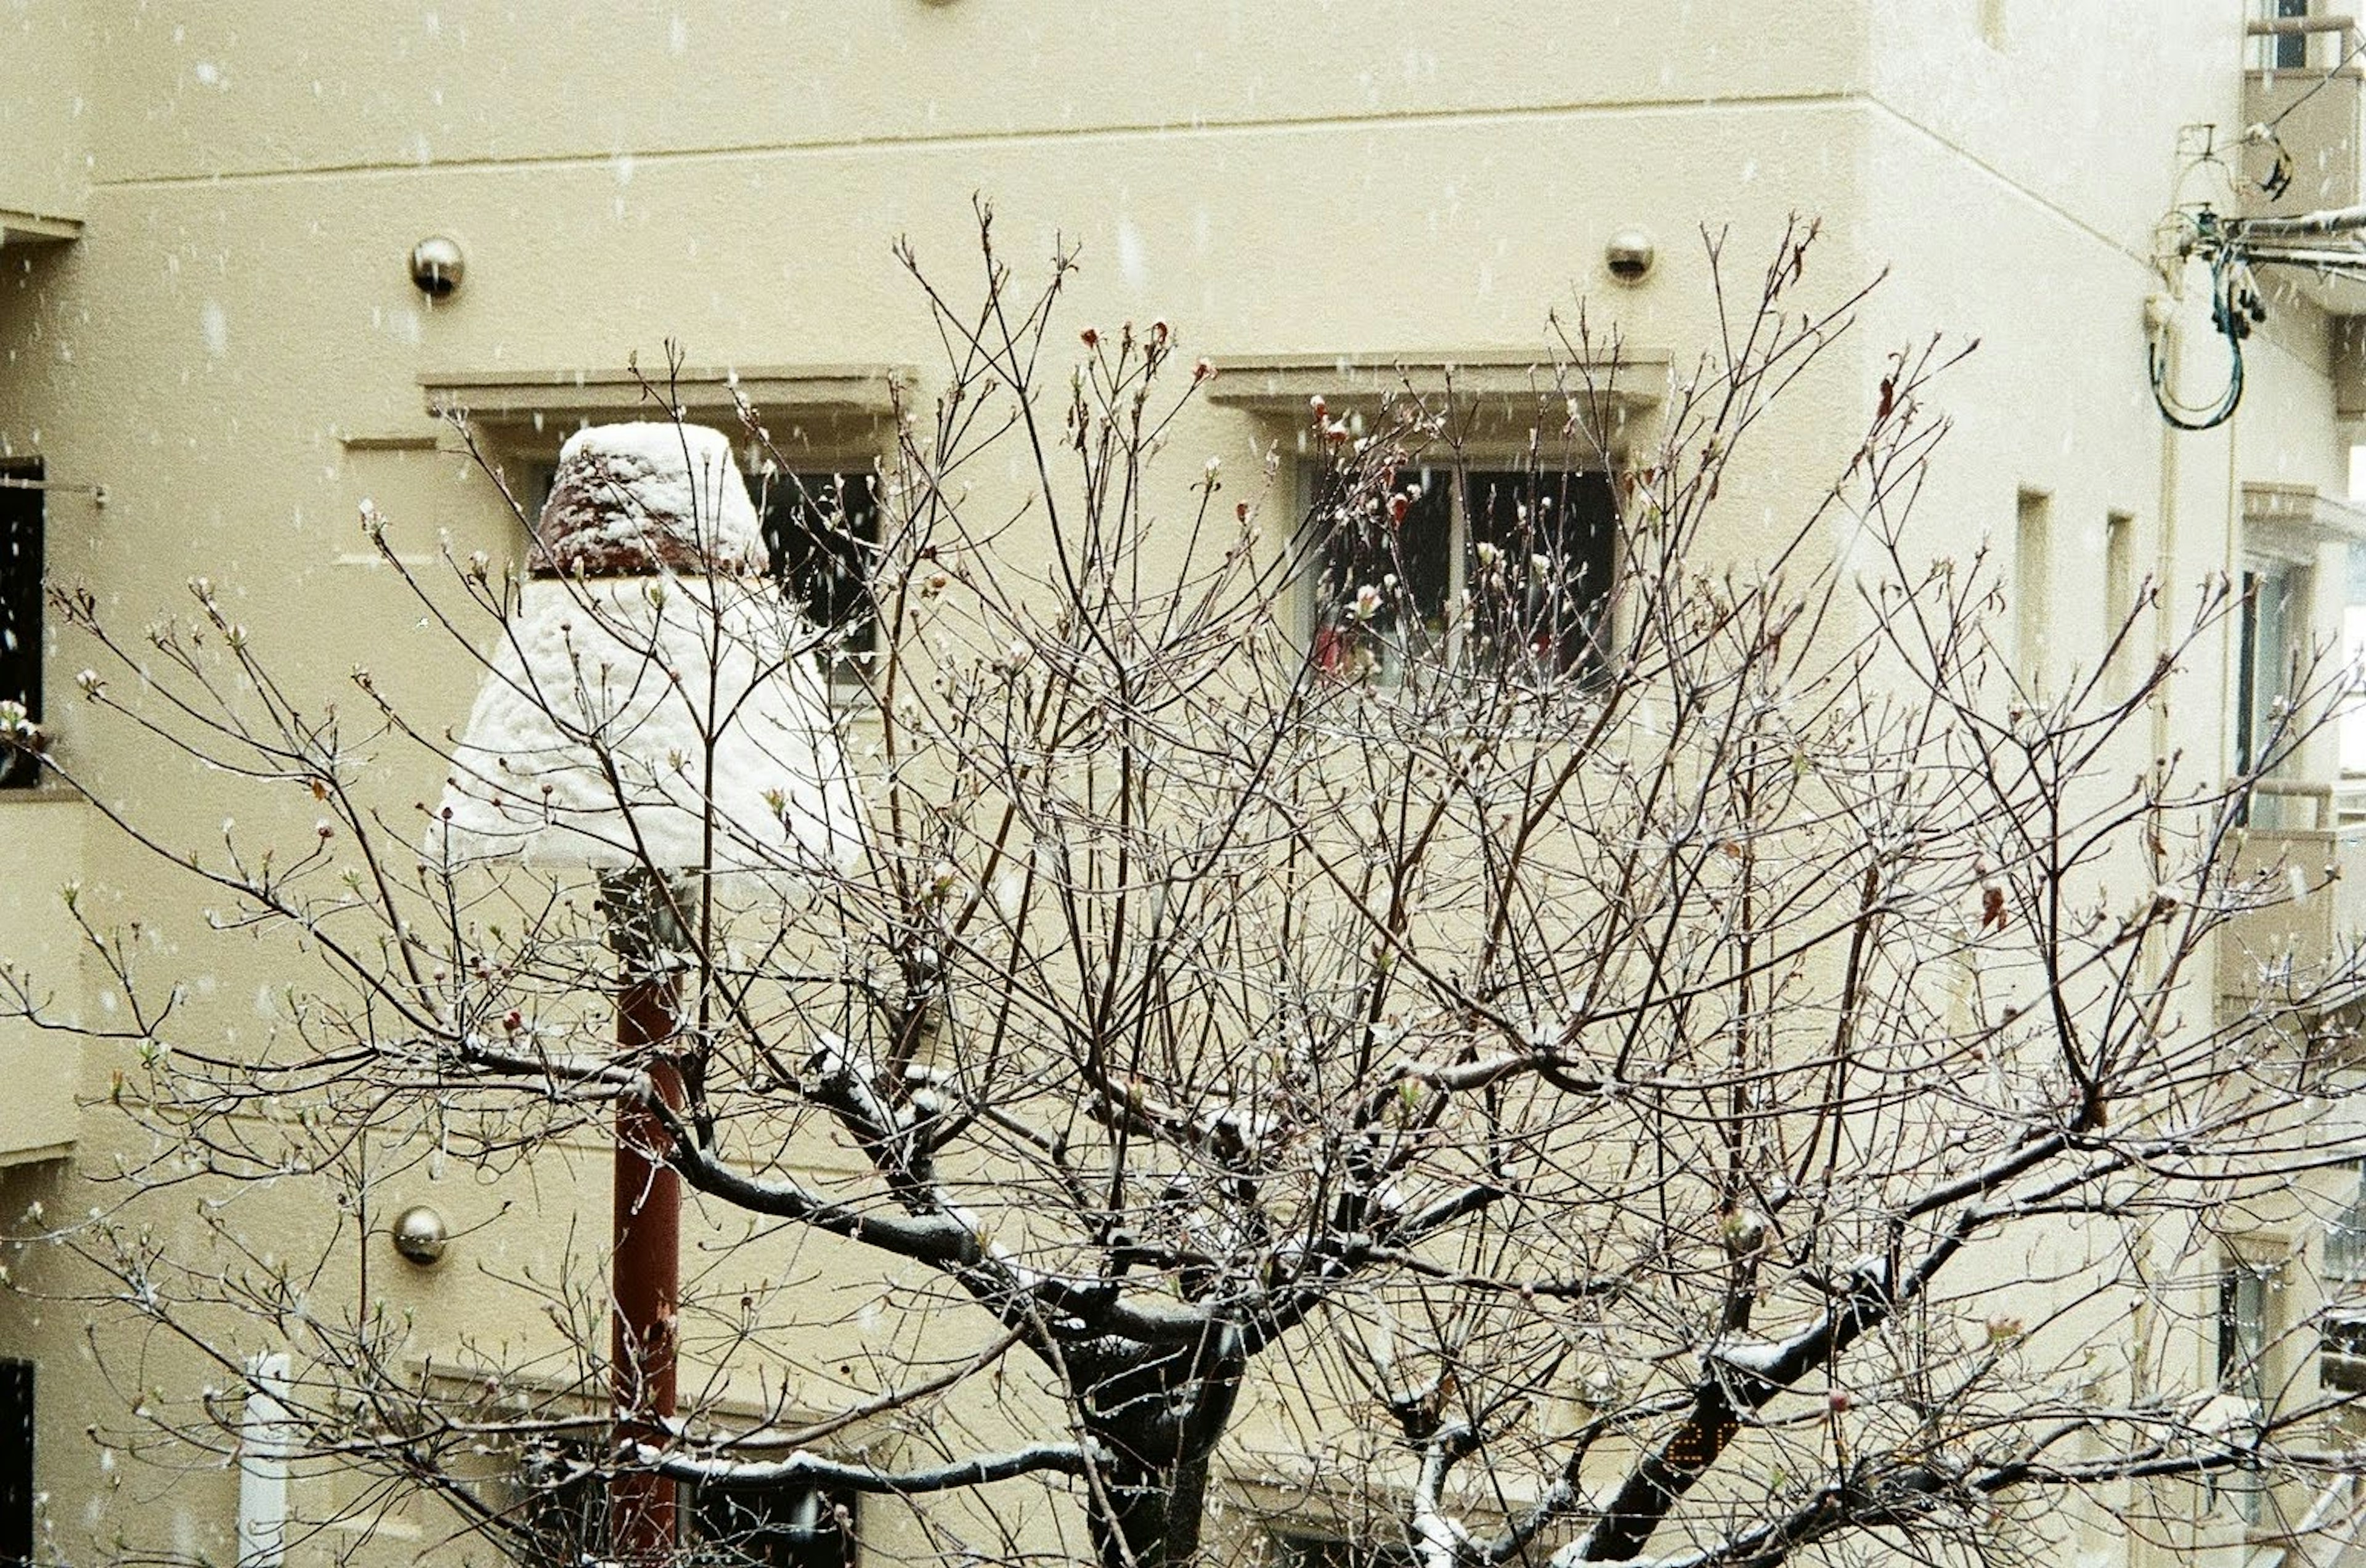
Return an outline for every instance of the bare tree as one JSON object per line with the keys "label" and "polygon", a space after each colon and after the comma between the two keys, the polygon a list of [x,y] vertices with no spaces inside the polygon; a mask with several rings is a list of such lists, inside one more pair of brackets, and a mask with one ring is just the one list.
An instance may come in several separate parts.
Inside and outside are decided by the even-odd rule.
{"label": "bare tree", "polygon": [[[1944,352],[1898,353],[1845,468],[1743,559],[1716,532],[1720,489],[1747,481],[1764,412],[1843,337],[1862,295],[1802,312],[1802,227],[1671,390],[1649,457],[1605,475],[1616,345],[1569,321],[1513,450],[1478,442],[1465,401],[1407,390],[1373,418],[1310,408],[1311,507],[1164,453],[1206,378],[1164,323],[1087,333],[1072,369],[1051,286],[1027,295],[988,247],[975,299],[918,279],[945,357],[869,487],[881,525],[829,546],[861,580],[830,626],[760,575],[687,575],[679,594],[725,643],[760,603],[775,630],[754,682],[827,656],[869,688],[842,718],[860,851],[835,862],[747,838],[706,877],[643,852],[623,762],[605,765],[627,851],[604,877],[439,857],[437,811],[389,809],[376,783],[389,769],[466,793],[500,770],[366,672],[356,702],[310,704],[207,583],[192,618],[122,638],[87,590],[61,592],[94,704],[298,818],[186,852],[127,804],[96,809],[215,898],[216,923],[284,944],[287,988],[269,1043],[236,1049],[117,931],[88,928],[116,992],[117,1111],[156,1134],[95,1215],[45,1231],[81,1260],[82,1301],[175,1340],[173,1382],[104,1419],[110,1441],[167,1458],[231,1452],[248,1395],[265,1388],[295,1452],[439,1495],[467,1529],[539,1562],[603,1550],[586,1490],[636,1473],[695,1486],[707,1522],[859,1495],[918,1496],[907,1538],[963,1560],[1061,1550],[1117,1568],[1167,1568],[1220,1548],[1211,1503],[1272,1477],[1357,1550],[1448,1565],[1638,1561],[1764,1565],[1853,1538],[1930,1554],[2027,1544],[2014,1499],[2071,1493],[2130,1529],[2169,1529],[2237,1487],[2294,1512],[2356,1461],[2326,1424],[2349,1403],[2285,1347],[2220,1325],[2222,1250],[2358,1153],[2331,1111],[2349,974],[2281,966],[2270,1002],[2222,1005],[2212,968],[2236,921],[2292,895],[2293,868],[2245,869],[2238,849],[2256,780],[2151,750],[2151,719],[2240,606],[2224,581],[2144,604],[2089,667],[2021,677],[1989,637],[2001,601],[1984,554],[1933,552],[1907,519],[1943,424],[1925,400]],[[655,1426],[607,1416],[610,1298],[598,1249],[494,1276],[486,1291],[542,1299],[551,1337],[532,1365],[470,1360],[483,1347],[318,1292],[328,1274],[243,1233],[240,1183],[314,1184],[341,1197],[332,1256],[394,1171],[450,1158],[529,1188],[621,1101],[648,1118],[648,1154],[697,1194],[692,1230],[719,1244],[678,1304],[684,1409]],[[466,660],[516,628],[519,588],[488,561],[412,586]],[[606,1032],[619,968],[678,988],[672,1029],[617,1046]],[[713,696],[689,807],[727,840],[710,765],[744,690]],[[664,918],[614,948],[599,906],[632,879]],[[2257,765],[2290,751],[2334,682],[2313,671]],[[1029,476],[1016,507],[972,498],[989,455]],[[547,693],[551,721],[603,760],[617,738]],[[614,613],[576,578],[587,626]]]}

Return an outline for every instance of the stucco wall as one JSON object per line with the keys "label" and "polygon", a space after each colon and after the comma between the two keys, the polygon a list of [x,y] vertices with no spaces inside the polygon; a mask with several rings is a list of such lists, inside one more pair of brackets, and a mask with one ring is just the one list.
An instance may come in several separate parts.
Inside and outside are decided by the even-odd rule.
{"label": "stucco wall", "polygon": [[[2090,581],[2107,513],[2135,517],[2146,563],[2183,584],[2225,559],[2229,478],[2292,477],[2338,489],[2341,453],[2313,316],[2301,310],[2259,344],[2252,398],[2231,436],[2165,439],[2142,378],[2151,224],[2173,196],[2175,128],[2231,113],[2236,84],[2230,6],[2011,8],[2003,49],[1977,38],[1976,6],[1599,5],[1580,19],[1490,6],[1444,26],[1429,6],[1324,6],[1281,23],[1268,9],[888,1],[720,16],[446,4],[435,9],[221,3],[100,9],[88,47],[108,68],[78,116],[56,107],[83,59],[39,6],[0,15],[40,47],[4,52],[0,103],[49,116],[0,181],[0,201],[86,217],[85,239],[11,278],[0,313],[0,451],[42,451],[57,479],[106,484],[110,504],[52,503],[51,558],[134,629],[208,574],[314,704],[366,662],[431,727],[460,718],[479,671],[442,651],[386,569],[363,564],[355,509],[372,499],[411,554],[518,543],[488,480],[429,442],[420,377],[656,363],[670,338],[704,364],[892,364],[940,374],[922,302],[888,252],[901,235],[957,298],[977,275],[972,195],[996,204],[1001,256],[1025,276],[1059,243],[1081,250],[1068,323],[1171,321],[1189,356],[1544,351],[1547,312],[1577,298],[1684,377],[1716,338],[1703,227],[1718,234],[1745,299],[1792,212],[1826,220],[1807,297],[1830,302],[1888,267],[1854,334],[1770,415],[1719,507],[1715,549],[1742,558],[1785,533],[1854,449],[1891,348],[1937,333],[1983,344],[1932,394],[1957,428],[1936,457],[1917,533],[1933,551],[2009,537],[2018,488],[2054,495],[2060,583]],[[74,808],[0,799],[0,842],[39,845],[44,884],[78,866],[109,913],[150,919],[163,960],[203,978],[189,1016],[232,1046],[262,1033],[282,959],[206,931],[197,893],[161,884],[136,848],[55,829]],[[305,800],[264,807],[75,708],[71,645],[52,663],[58,741],[109,798],[136,804],[173,843],[210,842],[226,814],[309,830]],[[548,1342],[515,1300],[390,1268],[373,1286],[416,1314],[422,1346]],[[1171,446],[1177,498],[1209,455],[1247,469],[1274,429],[1216,405],[1183,421]],[[84,1540],[131,1517],[77,1451],[43,1451],[57,1515]],[[103,1398],[63,1315],[4,1321],[62,1400]],[[466,288],[430,308],[404,276],[411,243],[442,231],[467,247]],[[459,1224],[494,1218],[501,1197],[459,1174],[407,1173],[385,1200],[435,1193]],[[1657,234],[1661,267],[1635,289],[1604,277],[1602,242],[1627,223]],[[177,1495],[196,1540],[218,1540],[232,1483],[208,1472]],[[378,781],[396,817],[438,782],[415,753]],[[2094,594],[2065,592],[2065,647],[2091,651],[2101,626]],[[84,1163],[137,1150],[120,1122],[85,1118]],[[280,1196],[268,1222],[329,1235],[330,1211]],[[546,1236],[562,1235],[576,1198],[557,1179],[541,1194]],[[0,913],[0,943],[49,959],[53,938],[24,935]],[[93,1047],[81,1087],[102,1100],[113,1059]],[[599,1150],[584,1147],[588,1226],[598,1227]],[[503,1269],[535,1246],[503,1232],[483,1245]],[[991,513],[1017,484],[986,471],[975,504]],[[85,196],[74,137],[89,134],[97,164]],[[357,1253],[341,1241],[339,1290],[357,1284]]]}
{"label": "stucco wall", "polygon": [[97,100],[92,91],[88,35],[96,7],[75,0],[15,0],[0,9],[0,212],[57,220],[82,218],[92,175],[90,167]]}

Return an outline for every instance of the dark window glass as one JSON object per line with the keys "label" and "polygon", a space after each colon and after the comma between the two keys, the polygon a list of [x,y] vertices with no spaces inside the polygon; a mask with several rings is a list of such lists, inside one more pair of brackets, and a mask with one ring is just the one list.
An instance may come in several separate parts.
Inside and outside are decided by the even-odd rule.
{"label": "dark window glass", "polygon": [[771,568],[789,599],[816,628],[830,632],[840,657],[864,655],[873,647],[876,615],[870,586],[880,539],[878,512],[869,475],[861,473],[781,471],[757,477],[754,483]]}
{"label": "dark window glass", "polygon": [[[683,1483],[676,1490],[681,1568],[853,1568],[858,1555],[859,1495],[820,1486],[757,1491]],[[610,1526],[606,1478],[579,1444],[564,1441],[529,1452],[521,1463],[519,1517],[533,1538],[524,1560],[530,1568],[574,1568],[602,1557]]]}
{"label": "dark window glass", "polygon": [[[1589,670],[1596,663],[1614,560],[1615,516],[1607,475],[1567,470],[1477,469],[1461,472],[1441,468],[1403,470],[1383,501],[1336,525],[1326,542],[1319,592],[1315,657],[1324,667],[1351,677],[1399,678],[1406,661],[1448,652],[1489,666],[1520,662],[1556,672]],[[1458,634],[1464,646],[1450,649],[1447,639]]]}
{"label": "dark window glass", "polygon": [[[2280,70],[2300,70],[2307,67],[2309,34],[2285,34],[2273,37],[2273,67]],[[2311,0],[2276,0],[2274,15],[2277,19],[2304,19],[2310,15]]]}
{"label": "dark window glass", "polygon": [[0,1565],[31,1564],[34,1554],[34,1398],[35,1367],[29,1360],[0,1359]]}
{"label": "dark window glass", "polygon": [[[2220,1273],[2216,1315],[2216,1369],[2221,1388],[2246,1400],[2259,1416],[2265,1419],[2270,1403],[2267,1370],[2269,1275],[2256,1265],[2231,1261]],[[2254,1462],[2215,1478],[2216,1490],[2231,1499],[2241,1518],[2252,1523],[2259,1522],[2264,1511],[2265,1490]]]}
{"label": "dark window glass", "polygon": [[[1598,657],[1599,623],[1610,585],[1614,530],[1610,487],[1603,474],[1506,471],[1470,473],[1466,487],[1471,541],[1474,627],[1496,653],[1525,657],[1559,672],[1591,666]],[[1491,547],[1494,565],[1484,564]]]}
{"label": "dark window glass", "polygon": [[1369,1536],[1352,1539],[1343,1536],[1285,1534],[1273,1537],[1273,1549],[1268,1558],[1273,1568],[1413,1568],[1418,1558],[1401,1533],[1380,1533],[1395,1528],[1384,1523]]}
{"label": "dark window glass", "polygon": [[521,1558],[526,1568],[574,1568],[595,1556],[605,1544],[607,1526],[607,1491],[604,1479],[580,1447],[569,1441],[531,1450],[521,1459],[519,1477],[522,1494],[516,1507],[517,1517],[530,1534],[530,1543]]}
{"label": "dark window glass", "polygon": [[2221,1271],[2217,1315],[2217,1371],[2222,1388],[2262,1403],[2266,1393],[2266,1305],[2268,1281],[2259,1269],[2236,1263]]}
{"label": "dark window glass", "polygon": [[684,1505],[690,1547],[684,1561],[703,1568],[852,1568],[858,1553],[858,1495],[824,1488],[799,1488],[783,1491],[741,1491],[702,1485],[685,1489]]}
{"label": "dark window glass", "polygon": [[[41,717],[42,586],[44,492],[39,489],[0,484],[0,701],[21,703],[34,720]],[[13,752],[0,752],[0,787],[28,787],[36,782],[38,771],[30,760]],[[43,475],[39,462],[0,465],[0,479],[38,482]]]}
{"label": "dark window glass", "polygon": [[1419,469],[1397,473],[1381,506],[1338,525],[1326,543],[1315,653],[1323,667],[1347,675],[1400,676],[1403,661],[1440,645],[1454,579],[1456,530],[1449,469]]}

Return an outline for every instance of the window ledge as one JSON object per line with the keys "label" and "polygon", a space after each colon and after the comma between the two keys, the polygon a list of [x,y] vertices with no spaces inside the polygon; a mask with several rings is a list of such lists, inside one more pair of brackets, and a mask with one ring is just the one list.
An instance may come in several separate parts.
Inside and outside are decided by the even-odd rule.
{"label": "window ledge", "polygon": [[1334,411],[1371,412],[1388,397],[1410,394],[1435,398],[1451,392],[1482,428],[1496,423],[1519,432],[1534,423],[1540,398],[1594,399],[1592,413],[1608,427],[1597,434],[1613,451],[1623,447],[1629,426],[1665,400],[1672,361],[1664,352],[1639,352],[1578,364],[1558,364],[1549,353],[1495,349],[1344,355],[1288,355],[1252,358],[1220,358],[1204,394],[1211,403],[1262,415],[1302,422],[1310,399],[1320,395]]}
{"label": "window ledge", "polygon": [[84,224],[78,220],[45,216],[21,210],[0,209],[0,246],[28,243],[61,243],[79,239]]}
{"label": "window ledge", "polygon": [[[666,418],[668,399],[687,416],[711,422],[719,415],[736,424],[738,400],[743,398],[761,417],[848,429],[867,429],[890,416],[896,387],[911,379],[909,371],[888,365],[820,365],[784,367],[685,367],[674,372],[638,373],[629,368],[428,372],[419,378],[427,412],[443,419],[464,414],[470,427],[501,442],[553,440],[592,423]],[[446,444],[458,445],[456,431]]]}
{"label": "window ledge", "polygon": [[82,791],[61,781],[46,772],[31,785],[0,789],[0,810],[11,806],[61,805],[87,806],[87,798]]}

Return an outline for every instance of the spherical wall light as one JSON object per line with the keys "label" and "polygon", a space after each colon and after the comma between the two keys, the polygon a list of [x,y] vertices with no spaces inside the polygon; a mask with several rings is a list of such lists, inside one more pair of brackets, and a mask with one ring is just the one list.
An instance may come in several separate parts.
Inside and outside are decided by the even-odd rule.
{"label": "spherical wall light", "polygon": [[412,249],[409,263],[410,276],[413,285],[432,300],[446,299],[459,289],[465,275],[466,258],[457,242],[447,236],[436,235],[421,240]]}
{"label": "spherical wall light", "polygon": [[443,1258],[448,1246],[449,1236],[445,1223],[440,1214],[431,1207],[422,1204],[408,1207],[397,1216],[391,1229],[391,1239],[396,1251],[407,1260],[422,1268],[434,1265]]}

